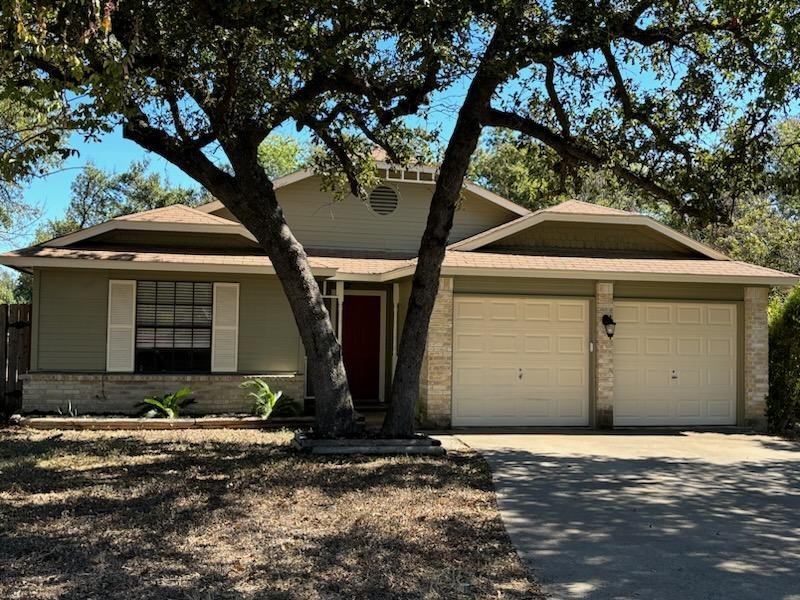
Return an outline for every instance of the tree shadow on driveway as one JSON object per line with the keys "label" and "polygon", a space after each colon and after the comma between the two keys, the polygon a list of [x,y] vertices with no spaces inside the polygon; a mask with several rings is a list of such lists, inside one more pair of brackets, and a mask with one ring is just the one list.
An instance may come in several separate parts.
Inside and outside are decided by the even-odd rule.
{"label": "tree shadow on driveway", "polygon": [[504,523],[525,562],[539,577],[546,592],[557,598],[616,599],[770,599],[800,600],[800,456],[794,452],[779,452],[777,460],[744,460],[727,464],[715,464],[698,458],[661,456],[634,458],[600,454],[540,451],[545,442],[530,450],[480,446],[472,436],[466,442],[479,449],[492,467]]}

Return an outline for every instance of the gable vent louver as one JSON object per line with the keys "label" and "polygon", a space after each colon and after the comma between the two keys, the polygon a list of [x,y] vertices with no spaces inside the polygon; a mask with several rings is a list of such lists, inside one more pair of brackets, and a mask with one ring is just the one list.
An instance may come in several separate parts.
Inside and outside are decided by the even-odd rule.
{"label": "gable vent louver", "polygon": [[380,215],[388,215],[392,213],[396,210],[398,203],[398,197],[397,193],[393,188],[386,186],[379,186],[371,191],[368,198],[370,208],[376,213]]}

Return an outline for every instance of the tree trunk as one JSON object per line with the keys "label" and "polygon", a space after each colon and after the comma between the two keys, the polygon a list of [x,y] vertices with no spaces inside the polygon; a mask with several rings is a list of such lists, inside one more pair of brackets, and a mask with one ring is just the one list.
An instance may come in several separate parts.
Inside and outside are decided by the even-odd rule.
{"label": "tree trunk", "polygon": [[[183,170],[200,183],[226,206],[245,228],[253,234],[267,254],[284,290],[305,348],[309,373],[315,392],[316,416],[316,434],[325,437],[339,437],[356,433],[355,413],[344,367],[341,348],[317,283],[313,276],[306,253],[287,225],[271,181],[259,163],[257,154],[258,142],[245,136],[229,136],[220,141],[233,167],[234,174],[227,173],[210,161],[199,149],[179,145],[164,132],[153,128],[145,116],[125,121],[123,135],[149,150],[157,153]],[[264,343],[272,342],[266,337]]]}
{"label": "tree trunk", "polygon": [[257,239],[269,256],[292,310],[306,353],[308,370],[315,392],[316,416],[316,434],[325,437],[339,437],[353,434],[356,430],[355,415],[342,357],[341,347],[333,327],[318,284],[313,276],[306,253],[287,225],[270,180],[259,167],[254,177],[246,177],[239,198],[223,202]]}
{"label": "tree trunk", "polygon": [[457,205],[471,157],[477,146],[482,129],[481,118],[494,91],[502,78],[482,67],[473,80],[461,109],[441,165],[418,255],[404,327],[400,341],[389,406],[382,428],[382,435],[389,437],[408,437],[414,434],[416,403],[419,392],[420,373],[427,341],[430,320],[437,295],[442,264]]}

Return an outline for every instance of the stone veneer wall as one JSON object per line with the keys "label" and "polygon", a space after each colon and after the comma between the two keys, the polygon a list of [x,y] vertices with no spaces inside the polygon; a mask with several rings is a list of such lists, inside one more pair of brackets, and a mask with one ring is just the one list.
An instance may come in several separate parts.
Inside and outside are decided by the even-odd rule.
{"label": "stone veneer wall", "polygon": [[171,393],[186,386],[192,389],[196,402],[187,406],[184,413],[191,414],[250,413],[252,402],[247,396],[247,391],[239,387],[245,378],[259,377],[268,382],[274,391],[281,390],[303,406],[304,382],[303,374],[234,375],[189,374],[185,375],[155,374],[119,374],[35,373],[24,375],[22,411],[26,413],[34,412],[57,413],[59,409],[65,414],[70,406],[80,414],[137,414],[142,408],[136,405],[147,395]]}
{"label": "stone veneer wall", "polygon": [[613,341],[607,336],[602,321],[603,315],[607,314],[613,316],[614,301],[613,282],[597,282],[595,302],[596,307],[595,320],[595,402],[596,406],[595,415],[595,428],[613,428],[614,380]]}
{"label": "stone veneer wall", "polygon": [[453,278],[441,278],[439,286],[439,290],[432,313],[425,352],[420,377],[420,385],[418,405],[418,411],[421,422],[426,426],[441,427],[449,427],[451,423],[452,401],[452,359],[453,337]]}
{"label": "stone veneer wall", "polygon": [[760,429],[766,428],[766,397],[769,391],[768,338],[768,289],[761,287],[747,287],[744,291],[744,424]]}

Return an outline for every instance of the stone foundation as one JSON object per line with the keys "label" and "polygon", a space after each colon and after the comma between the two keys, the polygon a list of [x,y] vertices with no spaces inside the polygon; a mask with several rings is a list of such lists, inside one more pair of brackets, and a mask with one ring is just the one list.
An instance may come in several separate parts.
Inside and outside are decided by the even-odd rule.
{"label": "stone foundation", "polygon": [[191,415],[230,413],[251,413],[252,400],[240,386],[245,379],[258,377],[264,379],[274,391],[283,391],[302,406],[304,389],[303,375],[295,373],[256,375],[227,375],[193,374],[187,375],[127,374],[30,373],[23,376],[23,399],[22,412],[67,413],[70,406],[80,415],[95,414],[138,414],[143,409],[139,404],[147,395],[161,395],[173,392],[183,387],[189,387],[194,393],[195,402],[184,409],[184,414]]}

